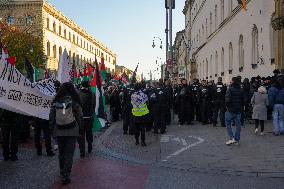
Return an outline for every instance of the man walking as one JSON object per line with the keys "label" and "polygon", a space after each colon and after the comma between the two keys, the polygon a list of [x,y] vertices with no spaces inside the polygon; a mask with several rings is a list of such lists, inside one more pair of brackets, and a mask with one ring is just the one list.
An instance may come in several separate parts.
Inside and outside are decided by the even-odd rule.
{"label": "man walking", "polygon": [[[235,77],[233,78],[232,79],[232,83],[229,89],[227,90],[225,102],[226,103],[227,111],[225,114],[225,119],[228,135],[230,139],[226,142],[226,145],[230,145],[234,144],[238,145],[240,141],[241,123],[241,113],[243,106],[243,92],[241,88],[239,79]],[[234,132],[233,134],[232,126],[232,122],[234,121],[236,128],[235,134]]]}

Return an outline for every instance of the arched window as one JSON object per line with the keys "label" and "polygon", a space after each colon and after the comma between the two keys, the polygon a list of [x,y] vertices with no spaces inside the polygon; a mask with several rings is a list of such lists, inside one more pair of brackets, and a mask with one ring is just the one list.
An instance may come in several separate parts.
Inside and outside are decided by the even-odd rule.
{"label": "arched window", "polygon": [[71,32],[69,32],[69,41],[71,41]]}
{"label": "arched window", "polygon": [[57,58],[57,54],[56,45],[54,45],[53,48],[53,57],[56,58]]}
{"label": "arched window", "polygon": [[66,40],[66,29],[64,29],[64,37]]}
{"label": "arched window", "polygon": [[221,2],[221,21],[224,21],[224,0],[220,0]]}
{"label": "arched window", "polygon": [[59,26],[59,34],[61,37],[61,31],[62,29],[60,25]]}
{"label": "arched window", "polygon": [[60,45],[59,50],[59,54],[61,57],[62,53],[62,47]]}
{"label": "arched window", "polygon": [[32,25],[33,21],[33,19],[31,15],[28,15],[26,18],[26,24],[28,25]]}
{"label": "arched window", "polygon": [[49,18],[46,18],[46,25],[47,29],[50,29],[49,23],[50,24]]}
{"label": "arched window", "polygon": [[205,38],[206,40],[205,36],[204,25],[202,25],[202,42],[204,43],[206,41]]}
{"label": "arched window", "polygon": [[208,59],[206,59],[206,64],[205,73],[206,75],[205,76],[207,80],[209,75],[209,70],[208,65],[209,67],[208,63]]}
{"label": "arched window", "polygon": [[232,6],[232,0],[228,0],[228,16],[230,16],[232,12],[232,8],[233,4]]}
{"label": "arched window", "polygon": [[71,49],[68,54],[68,58],[70,63],[72,63],[71,58],[72,58],[71,55]]}
{"label": "arched window", "polygon": [[244,47],[243,42],[244,44],[243,40],[243,36],[241,35],[240,34],[239,41],[239,71],[242,72],[244,67]]}
{"label": "arched window", "polygon": [[50,54],[50,42],[47,42],[47,47],[46,45],[47,49],[47,55],[49,58]]}
{"label": "arched window", "polygon": [[222,46],[221,57],[221,74],[223,77],[224,73],[224,69],[225,71],[224,66],[224,49]]}
{"label": "arched window", "polygon": [[215,30],[217,30],[218,17],[217,13],[218,15],[218,7],[219,6],[215,5]]}
{"label": "arched window", "polygon": [[208,38],[208,22],[206,17],[206,38]]}
{"label": "arched window", "polygon": [[213,17],[212,19],[212,13],[210,11],[210,29],[209,33],[210,31],[209,35],[213,34],[212,33],[212,24],[213,20],[212,22]]}
{"label": "arched window", "polygon": [[229,74],[231,74],[233,69],[233,49],[232,42],[230,42],[229,45]]}
{"label": "arched window", "polygon": [[12,16],[8,16],[7,19],[7,23],[9,26],[14,24],[14,17]]}
{"label": "arched window", "polygon": [[215,77],[219,76],[218,75],[218,53],[216,50],[215,57]]}
{"label": "arched window", "polygon": [[53,30],[56,34],[56,23],[54,21],[53,26]]}
{"label": "arched window", "polygon": [[258,29],[256,25],[254,25],[252,32],[252,67],[254,68],[256,67],[259,60],[258,42]]}
{"label": "arched window", "polygon": [[209,68],[208,73],[209,71],[208,77],[212,78],[213,74],[213,57],[211,54],[210,59]]}
{"label": "arched window", "polygon": [[73,43],[77,42],[75,40],[75,35],[73,33]]}

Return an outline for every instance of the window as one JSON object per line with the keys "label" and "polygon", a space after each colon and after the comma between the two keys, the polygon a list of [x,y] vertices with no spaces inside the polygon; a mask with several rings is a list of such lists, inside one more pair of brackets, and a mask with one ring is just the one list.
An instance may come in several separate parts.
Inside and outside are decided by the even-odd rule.
{"label": "window", "polygon": [[243,41],[243,37],[244,36],[240,35],[239,40],[239,71],[242,72],[244,67],[244,50]]}
{"label": "window", "polygon": [[222,46],[221,59],[221,74],[223,77],[224,73],[224,49]]}
{"label": "window", "polygon": [[224,21],[224,0],[221,0],[221,21]]}
{"label": "window", "polygon": [[259,60],[258,42],[258,29],[256,25],[253,26],[252,35],[252,65],[257,65],[257,64]]}
{"label": "window", "polygon": [[209,72],[208,65],[208,60],[206,58],[206,62],[205,75],[206,79],[208,79]]}
{"label": "window", "polygon": [[208,22],[206,17],[206,38],[208,38]]}
{"label": "window", "polygon": [[81,40],[81,48],[82,46],[82,38]]}
{"label": "window", "polygon": [[215,57],[215,77],[219,76],[218,75],[218,53],[216,50]]}
{"label": "window", "polygon": [[71,41],[71,32],[69,32],[69,41]]}
{"label": "window", "polygon": [[232,0],[228,0],[228,16],[230,16],[232,12]]}
{"label": "window", "polygon": [[206,37],[205,39],[204,25],[202,25],[202,41],[205,42],[206,40],[205,41]]}
{"label": "window", "polygon": [[63,55],[62,54],[62,47],[60,45],[59,50],[59,56]]}
{"label": "window", "polygon": [[29,14],[26,18],[26,24],[28,25],[32,25],[33,21],[31,14],[30,16]]}
{"label": "window", "polygon": [[47,55],[49,58],[50,54],[50,42],[47,42]]}
{"label": "window", "polygon": [[218,17],[217,12],[218,14],[218,8],[216,4],[215,6],[215,30],[217,30]]}
{"label": "window", "polygon": [[66,29],[64,29],[64,37],[66,40]]}
{"label": "window", "polygon": [[53,48],[53,57],[56,58],[57,58],[57,54],[56,45],[54,45]]}
{"label": "window", "polygon": [[69,62],[72,63],[71,58],[72,58],[71,55],[71,51],[69,51],[68,56]]}
{"label": "window", "polygon": [[212,31],[212,13],[210,11],[210,26],[209,30],[210,34],[208,35],[211,35]]}
{"label": "window", "polygon": [[62,30],[61,26],[59,26],[59,34],[61,37],[61,30]]}
{"label": "window", "polygon": [[53,30],[56,34],[56,23],[54,21],[53,26]]}
{"label": "window", "polygon": [[49,23],[50,25],[49,18],[47,18],[46,21],[46,25],[47,29],[50,29]]}
{"label": "window", "polygon": [[209,71],[208,77],[212,78],[213,74],[213,57],[211,54],[209,68],[208,73]]}
{"label": "window", "polygon": [[79,45],[79,39],[77,35],[77,43],[75,44]]}
{"label": "window", "polygon": [[232,42],[230,42],[229,45],[229,72],[231,75],[233,68],[233,49]]}
{"label": "window", "polygon": [[75,40],[75,35],[73,33],[73,43],[77,42]]}
{"label": "window", "polygon": [[84,49],[85,47],[85,40],[84,42]]}
{"label": "window", "polygon": [[7,24],[9,25],[13,25],[14,23],[14,17],[12,16],[8,16],[7,19]]}

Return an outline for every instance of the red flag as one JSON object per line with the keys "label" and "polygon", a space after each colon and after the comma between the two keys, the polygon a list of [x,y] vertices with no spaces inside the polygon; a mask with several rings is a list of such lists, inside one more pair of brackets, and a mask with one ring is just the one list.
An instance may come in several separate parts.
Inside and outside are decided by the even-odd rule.
{"label": "red flag", "polygon": [[101,71],[105,71],[106,69],[104,62],[104,58],[102,56],[101,61]]}
{"label": "red flag", "polygon": [[11,56],[13,57],[6,58],[7,62],[13,66],[17,65],[16,64],[16,57],[15,56]]}
{"label": "red flag", "polygon": [[118,78],[117,74],[114,75],[114,80],[119,81],[119,76]]}
{"label": "red flag", "polygon": [[96,73],[94,70],[94,75],[91,82],[90,83],[90,87],[96,87],[97,84],[96,81],[97,83],[96,78]]}
{"label": "red flag", "polygon": [[90,76],[91,75],[93,71],[93,67],[89,64],[87,64],[88,76]]}

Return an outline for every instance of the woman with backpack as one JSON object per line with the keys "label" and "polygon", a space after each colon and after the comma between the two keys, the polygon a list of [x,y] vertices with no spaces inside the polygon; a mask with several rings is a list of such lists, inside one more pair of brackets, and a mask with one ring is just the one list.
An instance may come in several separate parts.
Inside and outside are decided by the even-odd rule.
{"label": "woman with backpack", "polygon": [[81,124],[82,114],[82,108],[80,97],[73,85],[74,84],[67,82],[69,83],[63,83],[60,87],[52,103],[50,114],[50,124],[51,130],[54,136],[57,137],[59,153],[59,157],[60,175],[62,184],[69,184],[71,181],[70,177],[73,161],[74,151],[75,153],[76,138],[81,135],[83,129]]}

